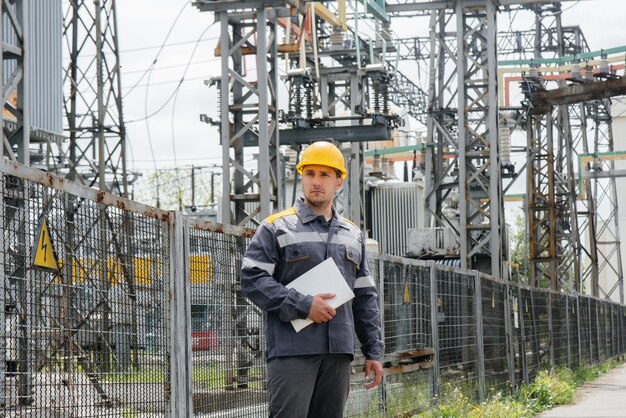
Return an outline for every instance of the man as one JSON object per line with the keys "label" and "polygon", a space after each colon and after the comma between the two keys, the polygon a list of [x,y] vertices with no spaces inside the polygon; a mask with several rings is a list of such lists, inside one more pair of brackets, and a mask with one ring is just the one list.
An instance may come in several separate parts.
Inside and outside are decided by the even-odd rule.
{"label": "man", "polygon": [[[383,347],[380,331],[380,314],[377,291],[368,269],[363,235],[355,225],[338,215],[332,205],[334,195],[341,187],[346,174],[343,157],[339,149],[329,142],[320,141],[312,144],[304,150],[296,171],[300,174],[304,199],[298,199],[293,207],[265,219],[257,230],[245,254],[242,267],[241,286],[244,295],[263,310],[265,323],[270,417],[341,417],[348,397],[351,367],[354,351],[354,330],[360,340],[365,358],[365,379],[374,378],[366,386],[367,390],[376,387],[382,379],[383,371],[381,360]],[[354,299],[334,310],[326,301],[335,294],[305,295],[284,286],[331,256],[355,295]],[[315,322],[296,333],[290,321],[297,318],[308,318]]]}

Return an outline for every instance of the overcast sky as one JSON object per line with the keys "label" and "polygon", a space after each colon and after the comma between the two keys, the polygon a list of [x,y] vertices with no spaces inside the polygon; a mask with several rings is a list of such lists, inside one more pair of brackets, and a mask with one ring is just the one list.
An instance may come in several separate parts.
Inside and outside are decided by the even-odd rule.
{"label": "overcast sky", "polygon": [[[198,114],[203,113],[216,118],[216,90],[205,87],[203,80],[219,75],[219,59],[213,56],[219,32],[212,13],[199,11],[187,0],[133,0],[117,3],[125,118],[130,149],[129,159],[131,169],[151,169],[195,164],[200,165],[221,164],[221,158],[217,128],[201,123]],[[592,51],[625,45],[624,27],[626,16],[626,2],[614,0],[588,0],[563,3],[564,12],[563,25],[580,25]],[[394,28],[401,36],[424,35],[425,24],[402,19]],[[504,25],[508,26],[508,16],[502,15],[499,20],[500,29]],[[185,78],[177,92],[177,86],[184,73]],[[159,53],[159,48],[165,41],[165,46]],[[281,103],[280,108],[286,108],[286,103]],[[149,70],[158,53],[158,59]]]}

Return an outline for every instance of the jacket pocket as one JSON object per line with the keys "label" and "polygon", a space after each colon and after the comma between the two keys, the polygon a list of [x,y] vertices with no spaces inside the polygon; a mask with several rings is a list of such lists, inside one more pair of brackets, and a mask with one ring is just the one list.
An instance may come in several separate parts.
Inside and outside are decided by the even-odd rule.
{"label": "jacket pocket", "polygon": [[345,244],[345,254],[346,258],[354,264],[357,269],[360,265],[361,261],[361,252],[358,248]]}
{"label": "jacket pocket", "polygon": [[303,246],[294,245],[290,245],[285,248],[285,259],[287,263],[296,261],[305,260],[309,258],[308,249]]}

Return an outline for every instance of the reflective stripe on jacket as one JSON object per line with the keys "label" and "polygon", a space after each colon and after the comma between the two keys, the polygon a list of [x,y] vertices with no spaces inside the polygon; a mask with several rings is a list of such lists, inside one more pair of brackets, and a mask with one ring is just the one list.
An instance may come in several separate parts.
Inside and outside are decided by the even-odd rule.
{"label": "reflective stripe on jacket", "polygon": [[[241,278],[242,293],[263,310],[264,314],[268,359],[278,356],[330,353],[341,353],[354,354],[354,330],[362,345],[361,349],[367,359],[379,360],[382,356],[383,347],[380,331],[380,311],[378,301],[378,293],[368,267],[363,236],[358,227],[334,213],[330,222],[312,212],[302,200],[298,199],[294,207],[269,217],[259,226],[244,256]],[[312,297],[284,287],[289,283],[324,260],[331,256],[355,294],[355,298],[337,309],[335,317],[327,323],[313,324],[296,333],[289,321],[298,318],[306,318],[312,302]]]}

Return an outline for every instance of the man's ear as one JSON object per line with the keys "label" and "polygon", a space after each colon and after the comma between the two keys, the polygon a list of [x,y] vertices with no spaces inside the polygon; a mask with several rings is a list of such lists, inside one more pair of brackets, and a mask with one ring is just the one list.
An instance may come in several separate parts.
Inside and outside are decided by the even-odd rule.
{"label": "man's ear", "polygon": [[340,176],[338,176],[337,181],[337,189],[340,189],[342,187],[343,181],[344,179]]}

